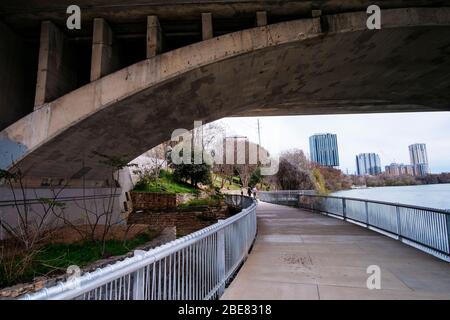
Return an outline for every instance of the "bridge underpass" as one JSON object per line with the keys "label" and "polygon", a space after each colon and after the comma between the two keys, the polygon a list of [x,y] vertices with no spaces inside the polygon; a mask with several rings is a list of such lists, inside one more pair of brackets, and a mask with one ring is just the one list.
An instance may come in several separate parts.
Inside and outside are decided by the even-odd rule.
{"label": "bridge underpass", "polygon": [[[448,263],[390,238],[348,222],[343,221],[301,209],[262,202],[259,202],[257,209],[258,233],[253,248],[246,261],[229,287],[225,291],[222,299],[388,299],[450,299],[450,270]],[[381,289],[367,289],[366,281],[370,275],[366,271],[370,265],[380,266],[381,276]]]}
{"label": "bridge underpass", "polygon": [[[82,6],[86,10],[81,33],[60,32],[66,22],[65,6],[36,1],[26,9],[22,1],[2,2],[0,31],[7,41],[1,44],[1,53],[9,52],[5,67],[9,74],[26,75],[22,78],[8,78],[12,82],[0,83],[2,121],[0,136],[0,168],[9,168],[16,161],[23,172],[39,186],[42,179],[100,181],[107,175],[94,152],[132,159],[169,138],[175,128],[191,129],[195,119],[207,122],[228,116],[328,114],[430,111],[450,110],[450,10],[444,1],[414,1],[406,8],[403,1],[394,1],[382,11],[382,30],[367,30],[365,10],[369,2],[363,1],[348,7],[333,1],[291,1],[284,7],[277,1],[254,1],[238,4],[232,8],[218,4],[188,5],[176,13],[153,4],[143,8],[106,7],[105,1],[99,0],[96,7]],[[281,291],[289,299],[293,290],[296,298],[331,297],[335,294],[347,294],[352,297],[362,290],[367,278],[364,266],[354,257],[372,252],[383,271],[387,268],[387,287],[383,292],[389,296],[442,298],[449,291],[442,279],[449,279],[445,264],[429,256],[355,226],[316,215],[313,220],[303,219],[305,212],[262,204],[260,232],[254,251],[225,296],[243,294],[235,291],[236,283],[246,286],[245,271],[258,263],[258,250],[269,261],[281,259]],[[99,35],[101,30],[114,35],[120,48],[130,48],[118,65],[105,57],[115,55],[113,46]],[[329,262],[335,269],[326,270],[316,253],[320,253],[320,248],[336,248],[334,260]],[[292,257],[286,248],[288,262],[269,251],[278,251],[286,244],[295,244]],[[312,235],[304,229],[295,230],[299,236],[293,236],[287,225],[293,222],[300,228],[308,220]],[[330,235],[323,229],[313,227],[317,223],[340,227],[339,234]],[[74,44],[76,58],[63,56],[61,49],[66,44]],[[165,49],[156,35],[162,31],[170,39]],[[301,253],[307,252],[311,262],[299,260],[302,268],[294,269]],[[299,282],[284,284],[284,275],[299,276]],[[198,25],[201,20],[200,27],[182,34],[183,24]],[[413,276],[405,280],[397,270],[401,267]],[[265,222],[278,223],[280,230],[271,230]],[[257,12],[265,12],[257,23],[254,29]],[[260,285],[267,279],[263,273],[258,276]],[[380,252],[381,243],[393,251]],[[342,278],[355,287],[343,286]],[[360,239],[370,240],[365,248]],[[377,297],[377,291],[370,291],[371,297]],[[238,19],[231,26],[227,19]],[[38,70],[37,79],[29,75]],[[37,59],[38,50],[43,59]],[[419,270],[432,270],[431,274]],[[272,264],[271,272],[277,270]]]}
{"label": "bridge underpass", "polygon": [[[73,180],[103,180],[106,174],[94,152],[131,160],[160,143],[169,139],[173,130],[180,128],[192,129],[194,119],[208,122],[228,116],[274,115],[433,111],[449,110],[450,92],[449,74],[450,58],[450,9],[446,7],[388,8],[383,11],[382,30],[368,30],[366,26],[367,15],[365,11],[325,10],[316,17],[309,17],[266,25],[225,34],[215,37],[211,15],[202,20],[204,40],[163,53],[153,51],[143,60],[116,71],[106,57],[112,52],[101,36],[115,30],[108,28],[106,19],[95,20],[89,83],[70,91],[71,86],[61,87],[71,71],[54,69],[64,66],[65,59],[52,59],[58,56],[58,39],[63,37],[50,22],[43,22],[41,29],[41,58],[38,76],[44,77],[45,82],[37,80],[34,111],[11,124],[0,132],[0,167],[9,169],[14,161],[28,177]],[[150,36],[157,28],[156,18],[151,18],[148,26]],[[16,12],[9,20],[12,25],[25,18]],[[152,48],[158,47],[157,37],[150,37],[147,45]],[[54,78],[55,70],[62,78]],[[362,10],[362,4],[352,10]],[[45,19],[50,15],[36,16]],[[2,109],[10,106],[2,103]],[[61,22],[59,15],[55,20]]]}

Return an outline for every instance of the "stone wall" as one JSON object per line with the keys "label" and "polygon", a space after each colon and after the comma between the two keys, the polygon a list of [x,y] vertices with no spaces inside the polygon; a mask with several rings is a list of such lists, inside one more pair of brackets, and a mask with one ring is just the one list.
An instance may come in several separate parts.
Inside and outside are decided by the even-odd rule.
{"label": "stone wall", "polygon": [[161,211],[143,210],[139,212],[133,212],[130,216],[127,223],[130,224],[148,224],[153,229],[161,229],[175,226],[177,231],[177,236],[183,236],[191,233],[206,227],[217,222],[218,219],[225,219],[230,216],[231,213],[226,206],[214,207],[207,207],[203,206],[181,209],[176,210],[178,211]]}
{"label": "stone wall", "polygon": [[[177,206],[197,197],[193,193],[174,194],[167,193],[149,192],[138,192],[132,191],[131,193],[130,191],[132,210],[174,210]],[[198,196],[200,198],[204,198],[210,195],[204,192],[201,192]]]}
{"label": "stone wall", "polygon": [[142,210],[146,209],[151,210],[168,210],[176,208],[177,204],[177,195],[175,194],[164,193],[148,192],[130,192],[132,202],[133,210]]}

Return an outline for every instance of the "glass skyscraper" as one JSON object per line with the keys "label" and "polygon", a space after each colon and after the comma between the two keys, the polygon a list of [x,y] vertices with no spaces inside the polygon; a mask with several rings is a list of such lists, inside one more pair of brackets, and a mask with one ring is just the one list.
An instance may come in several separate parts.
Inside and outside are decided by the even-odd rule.
{"label": "glass skyscraper", "polygon": [[309,137],[310,151],[311,161],[315,162],[324,166],[332,167],[339,166],[339,158],[338,151],[337,138],[336,134],[325,133],[327,134],[316,134]]}
{"label": "glass skyscraper", "polygon": [[429,172],[428,158],[427,154],[426,145],[423,143],[418,143],[410,145],[409,146],[410,161],[414,168],[414,174],[417,176],[423,176],[428,174]]}
{"label": "glass skyscraper", "polygon": [[381,167],[380,158],[378,154],[372,153],[362,153],[356,156],[356,161],[357,175],[376,175],[381,173]]}

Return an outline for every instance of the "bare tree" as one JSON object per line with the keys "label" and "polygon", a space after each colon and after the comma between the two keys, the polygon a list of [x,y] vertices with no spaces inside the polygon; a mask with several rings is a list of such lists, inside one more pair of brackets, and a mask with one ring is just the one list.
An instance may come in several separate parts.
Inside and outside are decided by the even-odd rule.
{"label": "bare tree", "polygon": [[17,223],[12,224],[2,218],[0,227],[6,232],[9,237],[20,244],[25,251],[32,251],[37,245],[41,244],[48,235],[55,223],[52,213],[55,207],[63,207],[64,203],[57,201],[65,186],[63,186],[53,193],[53,197],[49,198],[40,197],[34,188],[34,199],[29,199],[23,173],[16,164],[8,171],[4,170],[0,170],[0,179],[8,188],[13,199],[13,206],[16,212],[17,219]]}
{"label": "bare tree", "polygon": [[276,175],[277,179],[277,183],[280,188],[286,190],[311,190],[315,189],[315,180],[314,176],[310,170],[310,164],[302,150],[296,149],[283,152],[280,156],[279,169]]}
{"label": "bare tree", "polygon": [[118,193],[120,189],[120,170],[130,167],[135,167],[135,164],[130,164],[125,160],[120,157],[110,156],[96,152],[94,154],[102,159],[99,162],[108,168],[109,173],[109,177],[106,177],[107,184],[107,188],[100,194],[95,193],[92,199],[87,200],[87,191],[85,179],[83,179],[82,193],[82,201],[75,201],[76,206],[84,213],[85,225],[81,226],[76,222],[72,221],[69,214],[64,209],[64,207],[52,207],[52,213],[66,225],[70,227],[74,230],[85,240],[93,241],[98,243],[101,250],[101,254],[104,254],[106,249],[106,241],[110,235],[112,228],[125,222],[125,218],[114,216],[116,209]]}

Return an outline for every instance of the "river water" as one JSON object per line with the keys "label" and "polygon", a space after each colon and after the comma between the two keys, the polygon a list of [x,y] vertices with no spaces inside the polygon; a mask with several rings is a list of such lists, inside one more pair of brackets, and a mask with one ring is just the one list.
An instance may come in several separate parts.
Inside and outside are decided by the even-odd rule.
{"label": "river water", "polygon": [[406,204],[442,209],[450,209],[450,184],[434,184],[432,185],[400,186],[401,187],[382,187],[358,189],[346,190],[333,193],[336,196],[358,198]]}

